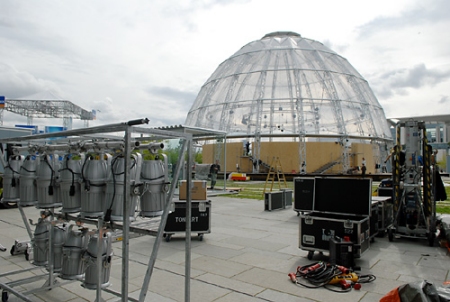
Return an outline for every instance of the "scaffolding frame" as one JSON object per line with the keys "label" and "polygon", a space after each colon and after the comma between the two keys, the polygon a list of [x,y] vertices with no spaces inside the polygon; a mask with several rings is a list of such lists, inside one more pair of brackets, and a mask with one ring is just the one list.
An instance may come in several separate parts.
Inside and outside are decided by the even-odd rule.
{"label": "scaffolding frame", "polygon": [[[125,122],[80,129],[63,131],[59,132],[24,136],[5,139],[0,139],[0,143],[19,143],[37,141],[41,142],[46,139],[65,137],[64,141],[75,141],[81,137],[109,133],[123,133],[123,137],[117,136],[117,140],[122,138],[125,144],[124,153],[124,190],[122,232],[122,280],[120,293],[101,288],[101,283],[99,279],[97,286],[96,301],[102,301],[101,294],[102,290],[121,297],[121,301],[144,301],[147,293],[165,227],[175,189],[174,185],[170,186],[163,212],[161,216],[159,225],[146,273],[138,300],[129,298],[128,290],[130,223],[128,205],[130,201],[130,170],[131,164],[130,157],[132,149],[131,141],[142,141],[168,139],[179,139],[183,141],[173,179],[178,179],[183,165],[185,156],[187,152],[187,168],[186,183],[189,188],[192,182],[191,164],[193,143],[194,138],[203,137],[221,136],[226,138],[226,132],[193,127],[178,126],[174,128],[161,129],[137,127],[150,121],[146,118]],[[190,302],[191,241],[191,191],[187,190],[186,198],[185,267],[185,302]],[[28,301],[26,297],[5,283],[0,283],[0,288],[14,294],[23,300]],[[49,288],[56,287],[53,283],[53,273],[50,269],[49,274],[50,279]],[[102,219],[98,218],[98,225],[103,224]],[[147,232],[147,234],[155,235],[155,233]],[[100,280],[101,275],[99,270],[98,275]],[[131,136],[134,134],[139,136]],[[100,257],[96,258],[100,261]],[[96,266],[100,269],[100,265]]]}
{"label": "scaffolding frame", "polygon": [[[93,112],[84,109],[67,100],[64,100],[50,93],[49,96],[42,98],[38,96],[30,99],[10,99],[6,98],[4,105],[4,107],[0,108],[0,125],[3,125],[3,120],[4,110],[27,117],[27,124],[32,126],[33,118],[63,118],[63,126],[70,131],[72,128],[72,119],[80,119],[86,122],[95,119]],[[53,97],[50,99],[47,97]]]}

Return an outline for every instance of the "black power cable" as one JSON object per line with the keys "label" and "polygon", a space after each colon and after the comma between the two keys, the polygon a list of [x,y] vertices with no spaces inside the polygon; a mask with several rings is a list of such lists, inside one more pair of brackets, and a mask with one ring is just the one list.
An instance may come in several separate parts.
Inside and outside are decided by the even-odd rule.
{"label": "black power cable", "polygon": [[[116,177],[125,173],[125,168],[124,166],[124,171],[117,173],[115,173],[115,162],[116,164],[118,158],[123,158],[124,156],[123,155],[119,155],[119,156],[114,157],[111,162],[111,169],[113,184],[113,192],[110,206],[109,207],[106,211],[105,215],[104,220],[108,222],[111,220],[112,208],[114,204],[116,192]],[[131,159],[133,160],[132,165],[131,163],[130,171],[132,170],[137,163],[136,164],[136,160],[133,156]]]}
{"label": "black power cable", "polygon": [[74,196],[75,194],[75,175],[80,174],[72,170],[68,165],[69,160],[71,159],[70,154],[65,156],[66,161],[65,159],[65,168],[59,170],[59,172],[66,170],[68,170],[71,174],[72,180],[71,185],[69,191],[69,196]]}
{"label": "black power cable", "polygon": [[48,189],[48,195],[52,196],[53,194],[54,176],[54,170],[52,166],[48,161],[48,157],[51,157],[48,155],[44,155],[44,162],[47,164],[51,171],[50,183]]}
{"label": "black power cable", "polygon": [[14,176],[14,172],[15,173],[19,175],[19,172],[15,171],[12,167],[10,163],[10,160],[15,158],[17,156],[10,156],[10,158],[8,158],[8,164],[5,168],[5,171],[8,167],[12,172],[11,187],[16,187],[16,181]]}
{"label": "black power cable", "polygon": [[[359,283],[367,283],[372,282],[377,278],[373,275],[359,275],[352,272],[358,278],[358,282],[350,281],[346,281],[344,277],[342,280],[343,283],[331,284],[333,279],[338,276],[350,274],[350,270],[344,267],[322,262],[317,262],[309,265],[301,266],[297,267],[296,273],[290,273],[288,275],[293,283],[309,288],[318,288],[323,287],[334,292],[343,293],[351,291],[352,287]],[[341,289],[337,290],[337,286],[341,286]],[[299,281],[301,280],[304,280],[308,282]],[[359,287],[355,289],[360,289],[360,284]]]}

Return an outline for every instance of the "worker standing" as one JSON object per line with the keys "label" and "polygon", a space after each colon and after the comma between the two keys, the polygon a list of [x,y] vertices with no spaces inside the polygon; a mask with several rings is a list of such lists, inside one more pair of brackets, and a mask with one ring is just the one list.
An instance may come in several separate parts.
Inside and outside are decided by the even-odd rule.
{"label": "worker standing", "polygon": [[219,162],[220,161],[216,160],[216,163],[211,165],[210,169],[211,181],[211,189],[214,189],[214,187],[216,183],[217,178],[217,174],[220,170],[220,167]]}
{"label": "worker standing", "polygon": [[245,143],[246,153],[246,154],[244,155],[249,156],[250,152],[250,142],[248,141]]}
{"label": "worker standing", "polygon": [[365,177],[367,168],[366,168],[365,164],[362,164],[361,169],[362,173],[361,174],[363,178]]}

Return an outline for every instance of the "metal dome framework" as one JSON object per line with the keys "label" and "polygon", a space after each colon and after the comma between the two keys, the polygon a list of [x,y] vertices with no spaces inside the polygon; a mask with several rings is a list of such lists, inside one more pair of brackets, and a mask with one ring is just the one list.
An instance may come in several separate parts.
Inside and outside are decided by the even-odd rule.
{"label": "metal dome framework", "polygon": [[[337,138],[344,148],[348,140],[364,140],[377,143],[391,141],[392,137],[383,109],[370,88],[368,83],[347,60],[319,42],[304,38],[293,32],[275,32],[265,35],[262,39],[250,42],[222,63],[218,67],[202,87],[186,119],[185,125],[226,131],[228,138],[237,137],[255,137],[257,159],[261,139],[275,140],[286,136],[299,141],[300,162],[306,162],[306,141],[318,141]],[[348,158],[343,158],[344,170],[348,165]]]}

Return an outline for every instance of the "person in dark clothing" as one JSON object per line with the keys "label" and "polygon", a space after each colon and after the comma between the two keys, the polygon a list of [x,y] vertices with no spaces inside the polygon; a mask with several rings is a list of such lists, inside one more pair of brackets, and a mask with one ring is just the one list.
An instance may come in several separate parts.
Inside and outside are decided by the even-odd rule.
{"label": "person in dark clothing", "polygon": [[435,200],[438,201],[443,201],[447,199],[447,195],[445,189],[444,182],[443,182],[440,174],[438,169],[434,169],[433,171],[435,180],[436,187],[435,196]]}
{"label": "person in dark clothing", "polygon": [[246,150],[246,154],[244,155],[249,156],[250,150],[250,143],[248,140],[245,145]]}
{"label": "person in dark clothing", "polygon": [[217,174],[220,170],[220,167],[219,162],[220,161],[216,160],[216,163],[211,165],[210,169],[211,181],[211,189],[214,189],[214,187],[216,183],[217,178]]}
{"label": "person in dark clothing", "polygon": [[365,177],[366,172],[366,168],[365,164],[362,164],[361,169],[361,173],[362,177]]}

